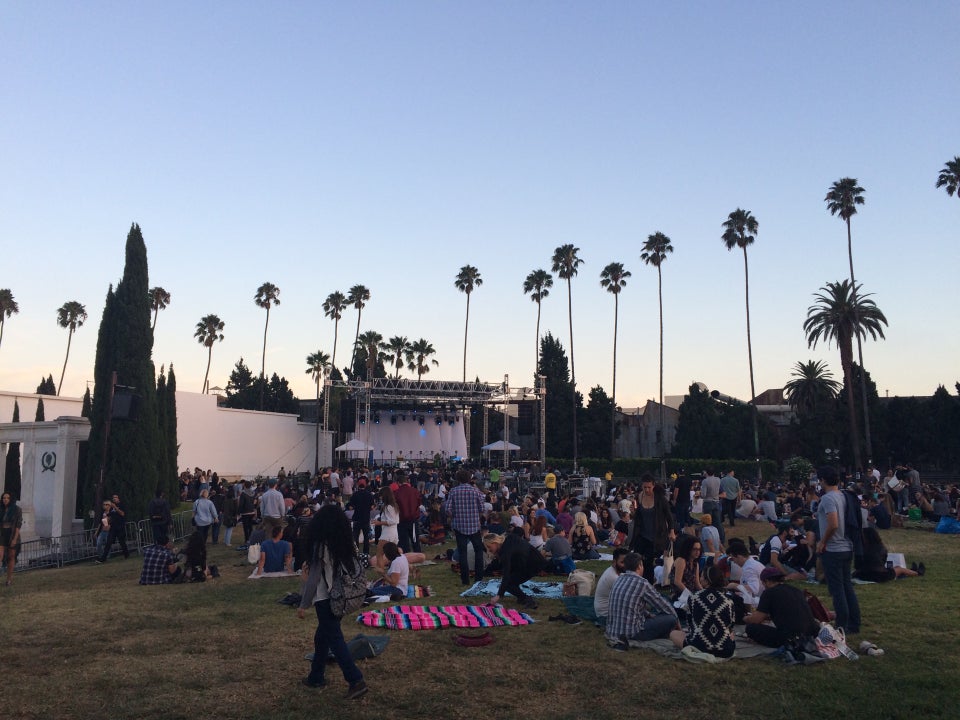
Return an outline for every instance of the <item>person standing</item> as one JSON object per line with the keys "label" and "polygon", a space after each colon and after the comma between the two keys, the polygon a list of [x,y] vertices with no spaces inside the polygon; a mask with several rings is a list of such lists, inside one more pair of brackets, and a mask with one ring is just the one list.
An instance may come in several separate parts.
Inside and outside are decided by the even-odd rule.
{"label": "person standing", "polygon": [[333,654],[349,687],[345,699],[357,699],[369,691],[362,674],[353,659],[344,639],[341,627],[341,619],[332,613],[329,591],[333,584],[334,568],[339,565],[347,572],[352,572],[358,559],[348,520],[339,505],[329,504],[321,507],[311,520],[307,528],[307,540],[309,549],[307,578],[303,588],[301,602],[296,615],[304,620],[306,609],[312,605],[315,610],[318,622],[314,638],[314,654],[309,674],[301,681],[303,685],[312,688],[321,688],[327,685],[325,674],[328,651]]}
{"label": "person standing", "polygon": [[277,478],[269,478],[267,481],[268,490],[260,497],[260,509],[262,520],[266,526],[271,527],[283,527],[283,518],[285,514],[285,501],[283,495],[277,488]]}
{"label": "person standing", "polygon": [[244,546],[249,545],[249,540],[253,530],[256,514],[257,501],[255,497],[255,493],[251,482],[248,480],[243,482],[243,488],[238,498],[237,507],[238,515],[243,527],[244,533]]}
{"label": "person standing", "polygon": [[721,490],[724,496],[722,502],[721,522],[724,515],[729,519],[730,527],[735,527],[736,512],[739,501],[742,499],[742,489],[739,481],[735,476],[733,470],[729,470],[725,475],[721,481]]}
{"label": "person standing", "polygon": [[847,499],[839,490],[838,475],[833,467],[824,467],[818,472],[825,491],[817,507],[817,517],[820,540],[817,547],[836,615],[836,626],[849,634],[859,633],[861,621],[860,607],[852,584],[851,569],[853,557],[853,541],[846,536],[844,519]]}
{"label": "person standing", "polygon": [[685,526],[691,523],[690,515],[691,499],[691,478],[685,473],[681,471],[676,480],[673,487],[672,498],[675,516],[676,528],[678,532],[682,531]]}
{"label": "person standing", "polygon": [[232,533],[234,528],[237,524],[238,504],[234,487],[226,486],[223,504],[224,543],[227,547],[231,547]]}
{"label": "person standing", "polygon": [[409,476],[404,471],[397,471],[399,486],[394,494],[398,509],[399,517],[398,529],[399,546],[405,553],[413,551],[421,553],[421,548],[417,526],[420,516],[420,493],[411,485]]}
{"label": "person standing", "polygon": [[720,505],[720,494],[721,490],[720,479],[715,476],[713,468],[707,468],[706,475],[702,480],[700,486],[700,492],[703,503],[702,508],[702,513],[709,513],[712,518],[714,527],[716,527],[720,535],[721,544],[725,544],[725,534],[722,523],[722,517]]}
{"label": "person standing", "polygon": [[12,585],[17,554],[20,548],[20,533],[22,526],[22,512],[18,505],[13,501],[11,493],[5,491],[0,498],[0,560],[5,560],[7,569],[6,586]]}
{"label": "person standing", "polygon": [[474,551],[475,577],[476,581],[482,580],[484,569],[484,553],[480,530],[483,510],[483,495],[475,486],[473,477],[468,470],[461,468],[456,473],[457,486],[451,489],[444,503],[444,510],[451,520],[450,524],[455,534],[460,564],[461,584],[469,585],[469,567],[467,551],[468,543],[472,544]]}
{"label": "person standing", "polygon": [[172,516],[169,504],[165,498],[163,490],[158,488],[153,499],[150,502],[148,506],[148,514],[150,518],[155,545],[162,546],[166,545],[169,529],[172,525]]}
{"label": "person standing", "polygon": [[109,533],[105,547],[97,562],[105,563],[109,557],[111,547],[115,541],[119,543],[125,559],[129,558],[129,551],[127,547],[125,533],[125,513],[121,506],[120,498],[118,494],[113,494],[108,513],[109,529]]}
{"label": "person standing", "polygon": [[676,538],[673,516],[663,490],[658,488],[651,474],[644,474],[641,479],[641,493],[634,518],[631,524],[628,544],[631,550],[638,553],[643,557],[644,575],[648,582],[653,583],[656,559],[664,552],[669,542]]}
{"label": "person standing", "polygon": [[557,477],[553,469],[554,468],[548,468],[546,475],[544,477],[544,485],[548,499],[552,502],[556,502]]}
{"label": "person standing", "polygon": [[369,554],[370,546],[370,529],[371,511],[375,503],[374,496],[367,487],[367,479],[361,476],[357,483],[357,488],[350,501],[353,508],[352,524],[353,528],[353,536],[355,543],[358,535],[362,538],[363,553]]}
{"label": "person standing", "polygon": [[223,523],[224,505],[224,495],[217,490],[217,484],[214,484],[209,492],[209,498],[216,510],[216,519],[211,528],[212,537],[212,541],[215,545],[219,543],[220,530]]}
{"label": "person standing", "polygon": [[218,520],[218,514],[215,506],[208,496],[209,491],[205,489],[200,491],[200,496],[194,503],[193,509],[194,513],[193,519],[195,527],[202,537],[204,544],[207,541],[210,530]]}

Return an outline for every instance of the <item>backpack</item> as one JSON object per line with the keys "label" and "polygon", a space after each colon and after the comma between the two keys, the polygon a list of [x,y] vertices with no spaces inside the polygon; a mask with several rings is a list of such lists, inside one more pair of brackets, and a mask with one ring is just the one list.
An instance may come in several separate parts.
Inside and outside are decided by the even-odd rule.
{"label": "backpack", "polygon": [[842,493],[844,500],[844,511],[843,520],[845,537],[849,538],[853,544],[853,551],[854,557],[863,556],[864,552],[863,539],[863,519],[861,509],[860,500],[854,492],[844,490]]}
{"label": "backpack", "polygon": [[777,537],[778,533],[773,533],[768,539],[764,545],[760,549],[758,558],[759,562],[765,566],[770,564],[772,551],[771,550],[771,542],[773,538]]}
{"label": "backpack", "polygon": [[367,587],[364,564],[360,560],[359,553],[354,553],[353,572],[347,571],[342,564],[335,565],[333,575],[333,583],[329,590],[330,605],[332,614],[336,617],[342,617],[346,614],[357,610],[362,606],[366,597]]}
{"label": "backpack", "polygon": [[815,619],[822,623],[829,623],[831,619],[830,613],[816,595],[805,589],[803,592],[804,597]]}

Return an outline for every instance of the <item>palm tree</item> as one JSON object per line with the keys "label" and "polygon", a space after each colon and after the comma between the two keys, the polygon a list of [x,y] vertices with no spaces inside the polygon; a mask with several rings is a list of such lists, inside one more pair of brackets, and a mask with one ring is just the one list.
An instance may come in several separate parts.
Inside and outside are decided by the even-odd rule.
{"label": "palm tree", "polygon": [[474,289],[482,284],[482,279],[479,271],[476,267],[469,265],[461,267],[455,279],[455,287],[466,294],[467,303],[466,306],[466,316],[464,340],[463,377],[463,382],[467,381],[466,380],[467,337],[469,318],[470,297]]}
{"label": "palm tree", "polygon": [[613,353],[613,374],[611,400],[611,461],[615,456],[616,399],[616,370],[617,348],[618,304],[620,291],[626,284],[626,279],[631,277],[631,273],[625,270],[623,264],[618,262],[614,262],[607,265],[601,272],[601,286],[614,295],[615,303]]}
{"label": "palm tree", "polygon": [[578,450],[577,423],[577,401],[572,318],[572,289],[571,280],[578,272],[578,268],[584,261],[578,257],[579,248],[571,244],[565,244],[555,249],[552,259],[552,271],[556,273],[560,279],[567,281],[568,289],[568,316],[570,343],[570,356],[573,409],[573,462],[574,470],[577,470]]}
{"label": "palm tree", "polygon": [[149,290],[149,294],[151,306],[154,313],[153,321],[151,325],[151,331],[155,330],[157,320],[159,311],[165,309],[169,304],[171,300],[171,295],[164,288],[157,286]]}
{"label": "palm tree", "polygon": [[362,311],[366,303],[370,298],[370,292],[364,285],[356,285],[350,288],[347,297],[347,303],[353,306],[358,312],[357,326],[355,336],[355,342],[350,364],[350,370],[352,373],[359,335],[360,323]]}
{"label": "palm tree", "polygon": [[955,193],[960,199],[960,156],[956,156],[954,159],[945,163],[944,169],[940,172],[936,186],[938,188],[945,187],[947,193],[952,197]]}
{"label": "palm tree", "polygon": [[280,304],[279,295],[281,289],[269,282],[265,282],[257,289],[254,300],[256,306],[266,309],[266,316],[262,356],[261,378],[265,378],[265,358],[267,334],[271,306]]}
{"label": "palm tree", "polygon": [[10,289],[0,289],[0,345],[2,345],[2,341],[4,324],[6,319],[19,312],[19,307]]}
{"label": "palm tree", "polygon": [[[815,348],[818,341],[835,342],[840,351],[845,385],[855,468],[860,468],[860,450],[852,384],[853,378],[852,368],[853,364],[852,342],[854,337],[865,336],[868,332],[873,339],[884,337],[883,328],[887,321],[884,315],[868,295],[862,296],[846,279],[838,282],[829,283],[821,289],[822,293],[815,294],[816,304],[810,307],[803,328],[810,348]],[[861,365],[861,376],[865,372]]]}
{"label": "palm tree", "polygon": [[539,374],[539,331],[541,315],[541,303],[543,299],[549,295],[549,290],[553,284],[553,275],[542,269],[538,269],[529,273],[525,279],[523,285],[523,293],[531,295],[531,300],[538,305],[537,314],[535,352],[535,374]]}
{"label": "palm tree", "polygon": [[316,427],[315,464],[315,474],[319,469],[319,445],[321,412],[320,405],[320,385],[321,381],[332,366],[330,355],[319,350],[314,353],[309,354],[306,359],[307,366],[306,373],[312,375],[316,385],[316,410],[317,414]]}
{"label": "palm tree", "polygon": [[753,407],[752,417],[753,425],[754,450],[757,463],[758,479],[762,481],[762,471],[759,459],[759,448],[757,410],[755,400],[756,396],[753,369],[749,295],[749,276],[747,254],[747,247],[755,241],[758,229],[758,221],[749,211],[738,208],[729,214],[727,220],[722,223],[724,230],[722,238],[728,250],[732,250],[737,247],[743,250],[745,286],[745,298],[750,386],[750,403]]}
{"label": "palm tree", "polygon": [[[837,215],[846,222],[848,241],[848,253],[850,276],[850,284],[853,294],[852,303],[855,312],[859,306],[856,300],[857,286],[855,279],[852,252],[851,217],[857,213],[856,206],[864,204],[864,189],[858,185],[856,179],[847,177],[833,183],[825,198],[829,212],[833,215]],[[872,463],[872,441],[866,389],[865,373],[861,372],[861,391],[863,403],[864,427],[868,463]],[[856,338],[859,364],[862,370],[864,367],[861,338],[858,333]],[[856,469],[860,469],[859,462]]]}
{"label": "palm tree", "polygon": [[84,305],[76,301],[68,301],[57,310],[57,321],[60,326],[69,330],[68,337],[68,342],[65,360],[59,384],[57,390],[57,395],[60,395],[61,390],[69,355],[72,338],[72,336],[76,329],[82,326],[87,318],[87,313]]}
{"label": "palm tree", "polygon": [[333,353],[331,359],[331,367],[337,367],[335,362],[338,336],[338,325],[344,311],[348,306],[348,299],[341,291],[335,291],[327,296],[322,306],[326,317],[331,318],[335,324],[335,331],[333,347]]}
{"label": "palm tree", "polygon": [[223,331],[225,324],[216,314],[211,314],[204,317],[197,323],[194,336],[200,344],[208,348],[208,363],[203,384],[202,393],[207,393],[209,389],[208,381],[210,365],[212,358],[212,348],[215,342],[224,340]]}
{"label": "palm tree", "polygon": [[784,389],[788,403],[801,415],[812,416],[818,408],[823,406],[826,402],[835,400],[841,388],[840,383],[835,380],[823,361],[810,360],[806,362],[797,362],[791,376],[793,378],[785,384]]}
{"label": "palm tree", "polygon": [[659,231],[654,234],[649,235],[643,246],[640,258],[645,264],[656,266],[658,274],[658,279],[660,351],[659,360],[659,380],[660,386],[659,407],[661,473],[661,479],[664,480],[665,470],[664,452],[665,442],[665,429],[663,415],[663,314],[662,291],[662,274],[661,267],[667,256],[673,249],[670,238]]}
{"label": "palm tree", "polygon": [[436,351],[432,344],[426,340],[421,338],[411,344],[408,357],[408,369],[417,373],[417,379],[420,381],[423,375],[428,373],[430,369],[429,364],[436,366],[440,364],[431,357]]}
{"label": "palm tree", "polygon": [[384,359],[395,367],[395,377],[399,378],[400,372],[403,368],[411,344],[407,337],[401,336],[394,336],[380,346],[384,354]]}
{"label": "palm tree", "polygon": [[372,330],[368,330],[358,336],[357,343],[358,347],[364,349],[366,353],[367,377],[372,379],[374,368],[376,367],[380,347],[384,337],[376,331]]}

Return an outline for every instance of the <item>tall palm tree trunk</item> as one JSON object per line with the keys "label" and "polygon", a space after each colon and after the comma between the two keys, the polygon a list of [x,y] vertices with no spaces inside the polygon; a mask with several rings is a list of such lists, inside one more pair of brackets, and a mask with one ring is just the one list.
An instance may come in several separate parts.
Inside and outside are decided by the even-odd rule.
{"label": "tall palm tree trunk", "polygon": [[847,406],[850,422],[851,443],[855,468],[859,468],[861,461],[858,425],[856,415],[853,391],[852,356],[852,341],[850,337],[840,338],[841,359],[846,387]]}
{"label": "tall palm tree trunk", "polygon": [[208,389],[208,384],[209,370],[211,365],[212,357],[212,343],[208,350],[208,364],[207,366],[203,384],[202,393],[206,393]]}
{"label": "tall palm tree trunk", "polygon": [[743,250],[745,273],[745,296],[747,331],[748,355],[748,362],[749,368],[751,397],[753,430],[754,450],[757,466],[758,480],[762,481],[762,467],[760,463],[759,450],[758,427],[758,409],[755,402],[756,396],[754,378],[750,318],[749,289],[749,278],[746,245]]}
{"label": "tall palm tree trunk", "polygon": [[57,396],[59,396],[61,391],[62,385],[65,375],[65,371],[68,361],[72,338],[73,330],[71,327],[68,337],[68,344],[65,359],[59,384],[57,390]]}
{"label": "tall palm tree trunk", "polygon": [[261,376],[259,409],[262,411],[264,408],[264,397],[265,375],[265,355],[267,340],[267,334],[269,321],[270,308],[268,304],[267,308],[263,343],[262,360]]}
{"label": "tall palm tree trunk", "polygon": [[[0,346],[2,346],[3,331],[5,323],[4,323],[2,319],[0,319]],[[538,318],[538,326],[539,324],[539,316]]]}
{"label": "tall palm tree trunk", "polygon": [[660,465],[661,482],[665,481],[665,462],[664,458],[665,434],[663,403],[663,324],[662,297],[662,273],[659,265],[657,265],[658,275],[659,322],[659,424],[660,428],[659,451],[661,460]]}
{"label": "tall palm tree trunk", "polygon": [[578,466],[578,445],[577,422],[576,378],[575,374],[574,349],[572,319],[572,289],[571,280],[568,276],[568,316],[570,339],[570,354],[571,374],[573,413],[572,425],[573,431],[573,466],[575,472]]}
{"label": "tall palm tree trunk", "polygon": [[541,304],[538,300],[537,305],[538,307],[536,329],[535,348],[535,375],[539,375],[539,361],[540,357],[539,346],[539,330],[541,318]]}
{"label": "tall palm tree trunk", "polygon": [[611,447],[610,456],[611,462],[615,457],[615,444],[616,440],[615,436],[616,418],[616,389],[617,341],[618,313],[618,294],[614,293],[615,303],[614,331],[613,344],[613,372],[611,402]]}
{"label": "tall palm tree trunk", "polygon": [[335,368],[336,366],[335,360],[336,354],[338,334],[338,320],[335,320],[335,332],[333,348],[333,352],[331,360],[331,368]]}
{"label": "tall palm tree trunk", "polygon": [[151,331],[154,331],[158,316],[159,308],[159,306],[155,308],[153,321],[151,325]]}
{"label": "tall palm tree trunk", "polygon": [[361,318],[362,310],[358,310],[358,317],[356,331],[355,336],[355,340],[351,357],[350,366],[349,370],[352,376],[355,361],[355,357],[359,333]]}
{"label": "tall palm tree trunk", "polygon": [[466,317],[464,339],[463,373],[463,383],[466,379],[467,345],[468,334],[469,318],[470,293],[466,293],[467,298],[466,311]]}
{"label": "tall palm tree trunk", "polygon": [[[848,255],[850,272],[852,301],[854,310],[855,332],[860,370],[860,380],[864,420],[865,446],[868,462],[872,462],[872,444],[866,382],[859,323],[856,286],[853,267],[851,226],[850,219],[847,217],[848,243]],[[860,470],[860,464],[858,459],[854,474]]]}

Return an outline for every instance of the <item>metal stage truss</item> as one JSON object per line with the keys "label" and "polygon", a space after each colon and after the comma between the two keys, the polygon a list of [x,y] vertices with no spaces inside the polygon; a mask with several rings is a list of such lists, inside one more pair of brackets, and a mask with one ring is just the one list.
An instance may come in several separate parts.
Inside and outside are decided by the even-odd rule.
{"label": "metal stage truss", "polygon": [[[330,397],[332,388],[343,388],[357,401],[356,413],[371,418],[371,411],[379,407],[412,407],[453,412],[471,405],[482,405],[484,409],[484,422],[483,443],[487,443],[487,416],[489,408],[519,403],[525,401],[539,401],[539,454],[541,464],[545,459],[545,377],[537,376],[537,387],[512,387],[506,374],[502,383],[449,381],[445,380],[419,380],[395,378],[377,378],[364,381],[352,380],[334,380],[327,376],[324,381],[323,428],[329,428]],[[470,430],[470,413],[464,413],[465,432],[469,444]],[[505,451],[504,464],[509,466],[509,451]],[[509,422],[505,426],[505,440],[509,439]]]}

